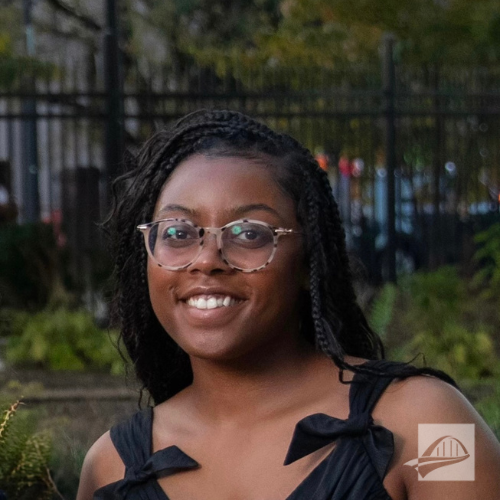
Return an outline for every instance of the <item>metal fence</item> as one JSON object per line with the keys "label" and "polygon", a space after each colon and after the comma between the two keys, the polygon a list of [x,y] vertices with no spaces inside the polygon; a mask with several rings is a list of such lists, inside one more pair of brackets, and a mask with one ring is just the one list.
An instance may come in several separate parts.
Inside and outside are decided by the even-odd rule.
{"label": "metal fence", "polygon": [[127,69],[123,90],[112,86],[116,79],[85,81],[78,67],[55,67],[41,75],[18,69],[16,78],[0,89],[0,168],[0,183],[6,185],[17,205],[19,222],[31,219],[38,210],[44,220],[54,220],[62,215],[64,235],[77,254],[100,243],[95,221],[102,217],[108,205],[107,196],[109,180],[118,173],[122,147],[135,148],[156,129],[188,112],[201,108],[237,109],[295,136],[328,163],[332,187],[340,204],[351,248],[355,249],[375,275],[395,267],[435,266],[449,262],[467,262],[472,251],[470,234],[499,216],[500,164],[500,70],[489,68],[414,70],[395,63],[388,53],[383,64],[373,67],[354,67],[343,70],[242,68],[216,72],[213,68],[191,68],[183,72],[152,65]]}

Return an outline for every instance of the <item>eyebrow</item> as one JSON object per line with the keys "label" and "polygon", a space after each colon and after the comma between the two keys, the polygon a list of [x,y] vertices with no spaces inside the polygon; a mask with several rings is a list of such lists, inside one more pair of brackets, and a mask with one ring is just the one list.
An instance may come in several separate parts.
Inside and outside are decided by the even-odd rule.
{"label": "eyebrow", "polygon": [[[268,205],[261,203],[255,204],[250,204],[239,206],[234,209],[228,211],[230,214],[238,217],[246,214],[253,211],[264,211],[274,215],[281,218],[279,213],[274,209]],[[192,217],[196,216],[198,213],[197,211],[179,204],[167,204],[159,210],[158,214],[161,214],[171,212],[180,212]]]}
{"label": "eyebrow", "polygon": [[197,212],[193,210],[184,206],[176,204],[169,204],[164,206],[159,210],[158,214],[160,214],[168,212],[181,212],[185,214],[191,216],[195,216]]}
{"label": "eyebrow", "polygon": [[253,211],[264,211],[272,214],[280,218],[280,214],[274,209],[268,205],[259,203],[260,204],[250,204],[237,207],[233,212],[238,216],[242,216],[247,213]]}

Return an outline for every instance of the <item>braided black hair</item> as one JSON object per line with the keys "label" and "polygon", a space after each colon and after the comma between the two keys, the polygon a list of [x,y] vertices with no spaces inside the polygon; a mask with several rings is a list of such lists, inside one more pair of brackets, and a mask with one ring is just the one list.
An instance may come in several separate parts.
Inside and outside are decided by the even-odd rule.
{"label": "braided black hair", "polygon": [[[146,274],[147,254],[137,225],[151,220],[157,199],[166,180],[182,160],[196,153],[264,159],[279,186],[295,203],[298,221],[303,229],[309,269],[309,293],[303,308],[302,333],[341,368],[373,375],[384,374],[370,366],[351,366],[345,360],[345,354],[367,359],[383,359],[383,343],[369,326],[356,300],[345,244],[345,237],[338,210],[327,176],[309,151],[288,135],[279,133],[241,113],[230,111],[202,111],[188,115],[169,128],[155,134],[129,163],[129,170],[114,183],[115,206],[108,221],[116,254],[116,289],[114,305],[115,317],[121,329],[121,338],[133,363],[137,376],[156,404],[170,397],[192,383],[192,374],[189,358],[166,333],[153,312],[149,297]],[[402,364],[399,375],[403,378],[419,373],[434,374],[450,382],[449,377],[433,370]]]}

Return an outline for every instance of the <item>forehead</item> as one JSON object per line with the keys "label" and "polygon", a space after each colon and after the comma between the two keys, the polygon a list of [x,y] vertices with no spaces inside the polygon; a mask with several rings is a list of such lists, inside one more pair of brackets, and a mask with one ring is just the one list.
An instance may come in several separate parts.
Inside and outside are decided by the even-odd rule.
{"label": "forehead", "polygon": [[253,205],[266,205],[273,209],[284,219],[295,218],[295,207],[291,198],[285,194],[276,181],[272,171],[275,167],[265,160],[226,156],[207,156],[199,154],[190,157],[180,163],[171,175],[162,189],[156,204],[155,215],[161,217],[163,207],[171,205],[180,205],[203,214],[211,213],[215,216],[225,213],[230,216],[231,211],[237,211],[238,207]]}

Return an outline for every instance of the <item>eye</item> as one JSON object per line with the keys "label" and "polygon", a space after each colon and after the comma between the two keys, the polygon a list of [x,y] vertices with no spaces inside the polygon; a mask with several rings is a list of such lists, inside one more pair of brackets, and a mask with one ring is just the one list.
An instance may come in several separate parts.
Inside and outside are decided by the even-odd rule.
{"label": "eye", "polygon": [[199,238],[199,235],[197,229],[190,225],[185,223],[175,223],[170,221],[170,222],[161,223],[158,231],[159,237],[163,245],[172,246],[182,246],[189,245]]}
{"label": "eye", "polygon": [[258,248],[273,242],[273,235],[271,230],[266,226],[260,224],[250,223],[238,223],[228,228],[228,230],[224,235],[227,242],[233,245],[249,248]]}
{"label": "eye", "polygon": [[162,233],[162,239],[175,239],[182,240],[190,238],[189,230],[187,230],[185,226],[168,226]]}
{"label": "eye", "polygon": [[231,232],[233,236],[233,238],[253,240],[259,237],[259,233],[258,228],[251,227],[239,225],[236,225],[231,228]]}

